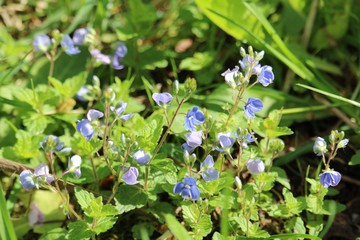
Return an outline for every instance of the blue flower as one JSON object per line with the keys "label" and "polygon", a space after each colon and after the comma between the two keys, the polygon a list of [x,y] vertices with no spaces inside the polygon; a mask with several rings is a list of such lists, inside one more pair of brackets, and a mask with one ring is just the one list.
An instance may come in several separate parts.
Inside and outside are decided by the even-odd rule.
{"label": "blue flower", "polygon": [[175,185],[173,190],[174,194],[179,194],[185,199],[188,197],[193,200],[197,200],[200,196],[200,192],[197,186],[196,185],[196,181],[195,179],[191,177],[186,177],[188,178],[184,178],[182,182],[179,182]]}
{"label": "blue flower", "polygon": [[258,74],[260,71],[261,67],[257,60],[253,57],[251,57],[248,53],[243,59],[239,61],[239,62],[241,69],[247,74],[250,70],[251,72],[251,74]]}
{"label": "blue flower", "polygon": [[86,95],[90,93],[90,92],[89,88],[85,85],[83,85],[76,94],[76,99],[82,102],[83,102],[87,101],[86,96]]}
{"label": "blue flower", "polygon": [[40,141],[40,146],[43,150],[48,151],[59,151],[64,148],[64,143],[59,141],[58,137],[51,135],[47,135],[41,143]]}
{"label": "blue flower", "polygon": [[193,107],[187,114],[185,118],[185,129],[191,131],[195,131],[196,129],[195,125],[199,125],[205,122],[205,116],[203,112],[196,107]]}
{"label": "blue flower", "polygon": [[244,111],[247,118],[255,118],[255,114],[254,113],[259,111],[263,109],[263,104],[260,99],[254,98],[249,98],[247,102],[244,107]]}
{"label": "blue flower", "polygon": [[78,177],[76,178],[80,178],[81,174],[81,167],[82,159],[79,155],[75,155],[71,157],[68,162],[68,168],[67,172],[72,172]]}
{"label": "blue flower", "polygon": [[119,106],[120,107],[116,108],[112,106],[110,107],[111,111],[115,113],[119,118],[124,120],[126,121],[130,119],[133,115],[134,114],[128,114],[122,115],[122,114],[125,110],[127,106],[127,103],[123,102],[119,102],[118,104]]}
{"label": "blue flower", "polygon": [[314,144],[313,149],[314,153],[318,156],[320,156],[327,151],[327,146],[326,142],[323,138],[319,137],[317,137]]}
{"label": "blue flower", "polygon": [[320,182],[323,186],[327,188],[330,186],[337,186],[341,179],[341,175],[339,172],[332,170],[328,170],[326,171],[325,171],[319,175],[320,177]]}
{"label": "blue flower", "polygon": [[36,188],[35,182],[34,181],[34,177],[33,173],[29,170],[23,170],[20,174],[20,182],[24,189],[29,190]]}
{"label": "blue flower", "polygon": [[138,151],[133,154],[133,156],[136,160],[136,162],[142,165],[146,165],[150,160],[150,156],[143,151],[144,150],[140,150]]}
{"label": "blue flower", "polygon": [[218,179],[219,178],[219,174],[217,170],[214,167],[214,161],[212,156],[210,155],[208,155],[204,161],[200,164],[200,168],[202,169],[202,173],[201,174],[203,178],[206,182]]}
{"label": "blue flower", "polygon": [[87,119],[83,119],[78,122],[76,126],[77,131],[87,139],[87,141],[90,141],[95,131],[95,130],[92,125],[92,121],[93,121],[104,116],[104,114],[103,113],[99,111],[91,108],[87,114]]}
{"label": "blue flower", "polygon": [[44,222],[45,218],[43,214],[36,204],[34,203],[32,203],[30,207],[30,210],[28,218],[29,224],[32,227],[41,225]]}
{"label": "blue flower", "polygon": [[96,60],[97,61],[103,64],[107,65],[111,63],[111,59],[110,56],[106,55],[102,53],[101,52],[101,51],[97,49],[94,49],[90,51],[90,53]]}
{"label": "blue flower", "polygon": [[239,67],[237,66],[235,66],[235,68],[231,70],[229,69],[222,73],[221,75],[226,78],[225,79],[225,80],[230,87],[234,89],[237,87],[236,80],[239,76]]}
{"label": "blue flower", "polygon": [[87,119],[83,119],[79,121],[76,126],[77,131],[86,138],[87,141],[90,141],[95,131],[93,127],[92,126],[91,121],[90,121]]}
{"label": "blue flower", "polygon": [[203,132],[201,131],[194,131],[186,135],[187,139],[186,144],[185,142],[182,146],[182,149],[188,151],[189,153],[193,151],[196,147],[201,146],[202,142],[202,136]]}
{"label": "blue flower", "polygon": [[62,42],[61,40],[61,45],[65,52],[69,55],[74,55],[80,53],[80,50],[76,47],[75,46],[73,41],[68,34],[64,35]]}
{"label": "blue flower", "polygon": [[257,159],[251,160],[251,159],[247,161],[246,165],[248,169],[251,174],[258,174],[264,171],[265,170],[265,166],[263,162],[263,161],[259,160],[261,159]]}
{"label": "blue flower", "polygon": [[157,105],[161,107],[166,105],[167,104],[172,101],[173,98],[171,94],[167,92],[163,92],[165,93],[154,93],[152,96],[153,100],[157,103]]}
{"label": "blue flower", "polygon": [[88,120],[92,121],[103,117],[105,115],[102,112],[95,109],[90,109],[87,114],[87,116]]}
{"label": "blue flower", "polygon": [[274,75],[272,71],[272,67],[266,65],[266,66],[261,67],[261,69],[260,73],[258,77],[258,81],[265,87],[272,83],[274,79]]}
{"label": "blue flower", "polygon": [[137,178],[139,174],[138,169],[135,167],[125,167],[123,172],[122,179],[126,184],[130,185],[134,185],[138,183]]}
{"label": "blue flower", "polygon": [[45,164],[39,164],[34,170],[34,176],[37,177],[37,183],[41,183],[46,181],[49,185],[53,180],[54,182],[54,178],[53,176],[49,174],[49,167]]}
{"label": "blue flower", "polygon": [[233,137],[232,139],[230,136],[230,133],[219,133],[218,136],[218,138],[221,148],[217,147],[215,148],[217,151],[229,153],[230,148],[232,147],[235,141]]}
{"label": "blue flower", "polygon": [[49,49],[51,45],[51,42],[50,37],[44,34],[40,34],[35,37],[32,44],[35,50],[35,51],[40,52],[47,52]]}
{"label": "blue flower", "polygon": [[120,70],[124,68],[124,67],[121,63],[122,59],[123,59],[127,52],[127,50],[126,46],[122,43],[121,42],[117,44],[116,50],[112,58],[112,67],[117,70]]}
{"label": "blue flower", "polygon": [[87,36],[87,34],[91,32],[90,29],[86,28],[80,28],[76,30],[73,35],[73,39],[72,39],[74,44],[77,45],[84,45],[86,36]]}

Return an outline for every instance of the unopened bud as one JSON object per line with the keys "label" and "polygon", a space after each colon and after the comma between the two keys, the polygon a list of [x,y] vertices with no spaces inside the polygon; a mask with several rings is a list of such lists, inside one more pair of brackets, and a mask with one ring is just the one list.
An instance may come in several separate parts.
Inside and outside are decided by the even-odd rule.
{"label": "unopened bud", "polygon": [[240,47],[240,54],[242,57],[246,57],[246,52],[244,48],[242,47]]}
{"label": "unopened bud", "polygon": [[178,94],[179,90],[179,82],[180,81],[176,80],[173,82],[174,88],[175,95],[176,94]]}
{"label": "unopened bud", "polygon": [[239,177],[237,175],[235,178],[235,183],[238,189],[241,190],[242,188],[242,183]]}

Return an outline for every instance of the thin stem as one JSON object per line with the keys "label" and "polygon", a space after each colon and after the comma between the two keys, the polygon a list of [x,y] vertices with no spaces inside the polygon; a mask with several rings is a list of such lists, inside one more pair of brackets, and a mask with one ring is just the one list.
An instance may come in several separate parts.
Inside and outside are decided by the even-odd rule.
{"label": "thin stem", "polygon": [[170,131],[172,125],[181,107],[185,101],[185,96],[180,102],[168,126],[159,143],[155,149],[151,158],[146,166],[145,178],[144,189],[147,190],[148,188],[148,179],[150,168],[150,164],[152,160],[153,160],[163,144],[165,142],[166,138]]}
{"label": "thin stem", "polygon": [[238,108],[238,104],[239,104],[243,91],[244,93],[244,88],[240,88],[236,97],[235,102],[231,109],[225,124],[225,128],[227,128],[228,125],[237,108]]}
{"label": "thin stem", "polygon": [[96,171],[96,167],[95,166],[93,157],[90,157],[90,160],[93,172],[94,177],[97,183],[98,181],[99,183],[99,181]]}

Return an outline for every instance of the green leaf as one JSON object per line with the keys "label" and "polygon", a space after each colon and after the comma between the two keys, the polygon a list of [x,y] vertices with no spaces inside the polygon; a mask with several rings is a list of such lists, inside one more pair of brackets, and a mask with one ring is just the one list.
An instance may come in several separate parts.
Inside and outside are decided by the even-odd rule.
{"label": "green leaf", "polygon": [[282,185],[288,189],[291,189],[289,178],[288,178],[285,170],[281,168],[277,167],[272,167],[271,170],[271,172],[276,172],[277,174],[277,176],[276,181],[280,183]]}
{"label": "green leaf", "polygon": [[66,79],[63,83],[53,77],[49,77],[50,82],[59,93],[65,97],[73,97],[78,91],[85,83],[86,82],[87,74],[86,72],[81,72],[73,77]]}
{"label": "green leaf", "polygon": [[182,60],[179,66],[179,69],[194,71],[197,71],[202,69],[206,67],[213,61],[214,57],[214,53],[210,52],[204,52],[202,53],[198,52],[193,54],[195,55],[192,57],[186,58]]}
{"label": "green leaf", "polygon": [[304,223],[301,217],[296,217],[292,218],[285,223],[285,228],[287,232],[290,232],[304,234],[306,233],[306,229],[304,225]]}
{"label": "green leaf", "polygon": [[71,240],[75,240],[88,239],[96,234],[94,231],[90,230],[88,223],[82,220],[78,220],[78,221],[73,222],[68,225],[69,231],[68,236],[67,234],[67,239]]}
{"label": "green leaf", "polygon": [[117,218],[115,217],[101,217],[96,219],[96,224],[94,228],[92,228],[92,232],[93,231],[97,234],[104,232],[105,232],[113,227],[113,226],[116,222]]}
{"label": "green leaf", "polygon": [[198,239],[202,239],[210,233],[212,229],[212,223],[210,215],[206,214],[205,214],[201,211],[199,206],[195,205],[183,205],[182,207],[184,220],[185,220],[188,225],[193,229],[194,237]]}
{"label": "green leaf", "polygon": [[144,207],[147,202],[148,198],[147,194],[142,191],[142,190],[135,186],[125,185],[121,185],[119,188],[118,192],[115,196],[116,208],[117,209],[119,214],[121,214],[129,211],[134,209]]}
{"label": "green leaf", "polygon": [[22,130],[18,130],[16,133],[16,137],[17,141],[15,145],[14,146],[14,150],[16,154],[19,158],[35,158],[39,156],[40,154],[39,147],[40,149],[40,142],[44,139],[39,135],[34,135],[28,132]]}
{"label": "green leaf", "polygon": [[255,185],[255,190],[258,192],[271,190],[275,183],[275,181],[277,178],[277,173],[275,172],[264,172],[253,176],[257,184],[253,185],[254,187]]}
{"label": "green leaf", "polygon": [[147,123],[144,128],[141,129],[138,133],[137,140],[139,144],[140,147],[146,151],[150,152],[155,149],[162,134],[164,121],[164,117],[160,115],[156,115],[156,116],[149,120],[147,120]]}
{"label": "green leaf", "polygon": [[155,158],[151,163],[151,177],[153,178],[157,185],[160,184],[174,184],[174,186],[177,182],[176,168],[174,164],[174,161],[170,159],[157,159]]}
{"label": "green leaf", "polygon": [[349,163],[349,165],[356,165],[360,164],[360,150],[357,150],[356,152],[352,157]]}
{"label": "green leaf", "polygon": [[79,205],[80,205],[83,210],[87,209],[90,205],[93,200],[95,200],[95,198],[93,194],[84,190],[80,189],[81,188],[76,188],[75,191],[75,196]]}
{"label": "green leaf", "polygon": [[36,112],[28,112],[28,113],[23,115],[22,118],[23,118],[23,122],[28,131],[35,134],[39,134],[43,133],[49,123],[54,123],[53,119],[49,117],[42,114],[40,114]]}
{"label": "green leaf", "polygon": [[184,226],[181,225],[174,216],[169,214],[166,214],[164,215],[166,223],[168,226],[170,230],[175,237],[176,239],[187,240],[191,240],[191,238],[189,234],[184,227]]}
{"label": "green leaf", "polygon": [[45,233],[41,236],[39,240],[51,240],[55,239],[59,240],[63,240],[67,239],[65,238],[68,231],[63,228],[56,228],[51,230],[50,230]]}

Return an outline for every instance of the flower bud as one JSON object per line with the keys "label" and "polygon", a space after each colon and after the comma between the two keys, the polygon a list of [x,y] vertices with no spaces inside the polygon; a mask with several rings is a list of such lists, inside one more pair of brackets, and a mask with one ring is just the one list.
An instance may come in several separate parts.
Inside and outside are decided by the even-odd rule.
{"label": "flower bud", "polygon": [[173,82],[174,90],[175,94],[178,94],[179,90],[179,82],[180,81],[176,80]]}
{"label": "flower bud", "polygon": [[320,137],[317,137],[314,144],[313,149],[314,153],[319,156],[320,156],[327,151],[327,147],[326,143],[324,139]]}
{"label": "flower bud", "polygon": [[344,139],[342,140],[338,143],[337,148],[345,148],[349,141],[348,139]]}
{"label": "flower bud", "polygon": [[237,175],[235,178],[235,183],[239,191],[240,190],[242,189],[242,183],[239,177]]}
{"label": "flower bud", "polygon": [[246,57],[246,52],[244,48],[242,47],[240,47],[240,54],[242,57]]}
{"label": "flower bud", "polygon": [[262,60],[262,59],[264,56],[264,51],[262,51],[258,53],[256,51],[255,54],[255,60],[258,61]]}

